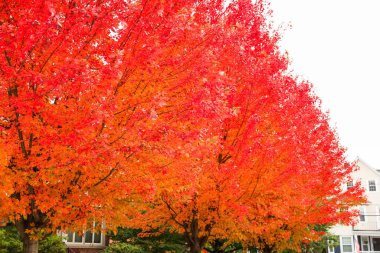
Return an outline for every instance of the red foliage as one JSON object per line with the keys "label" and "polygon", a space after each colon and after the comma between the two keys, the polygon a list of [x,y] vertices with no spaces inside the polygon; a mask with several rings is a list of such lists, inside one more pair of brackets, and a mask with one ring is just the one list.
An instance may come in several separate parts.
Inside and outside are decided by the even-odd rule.
{"label": "red foliage", "polygon": [[281,238],[289,237],[287,226],[302,231],[310,224],[348,221],[352,213],[336,211],[361,201],[359,192],[349,195],[338,188],[353,168],[347,163],[334,131],[328,126],[328,118],[320,111],[317,98],[311,93],[309,83],[296,83],[295,78],[286,74],[287,58],[279,53],[277,46],[279,35],[267,28],[263,1],[237,0],[230,4],[217,0],[139,1],[105,0],[83,0],[47,1],[3,0],[0,4],[0,121],[1,151],[0,216],[15,222],[26,237],[37,235],[44,229],[51,231],[73,227],[81,230],[92,216],[109,222],[108,227],[127,224],[142,227],[149,221],[149,227],[169,227],[184,232],[194,252],[198,252],[209,238],[226,237],[242,241],[255,240],[281,229]]}

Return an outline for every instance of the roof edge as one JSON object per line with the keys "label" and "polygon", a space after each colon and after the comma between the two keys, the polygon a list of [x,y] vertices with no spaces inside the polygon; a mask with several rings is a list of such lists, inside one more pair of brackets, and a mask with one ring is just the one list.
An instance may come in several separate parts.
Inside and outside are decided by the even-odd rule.
{"label": "roof edge", "polygon": [[371,166],[361,158],[362,157],[357,156],[356,160],[361,163],[363,164],[370,169],[376,174],[380,176],[380,172],[375,169],[375,168]]}

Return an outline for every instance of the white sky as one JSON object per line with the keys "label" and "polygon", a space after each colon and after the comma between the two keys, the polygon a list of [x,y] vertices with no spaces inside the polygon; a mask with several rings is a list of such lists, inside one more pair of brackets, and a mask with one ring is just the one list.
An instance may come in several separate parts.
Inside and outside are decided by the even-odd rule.
{"label": "white sky", "polygon": [[281,43],[282,47],[288,51],[295,74],[300,75],[314,84],[315,91],[322,101],[323,108],[330,111],[331,124],[336,127],[343,146],[347,147],[350,160],[360,157],[372,167],[380,169],[380,0],[269,0],[273,13],[273,18],[276,24],[289,24],[293,27],[286,30]]}

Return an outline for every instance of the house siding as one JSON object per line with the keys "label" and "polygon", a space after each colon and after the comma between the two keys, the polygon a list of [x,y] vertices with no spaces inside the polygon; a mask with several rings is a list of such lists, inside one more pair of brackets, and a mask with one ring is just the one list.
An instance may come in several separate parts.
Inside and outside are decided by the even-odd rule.
{"label": "house siding", "polygon": [[[330,232],[340,237],[341,245],[334,249],[334,253],[375,253],[373,252],[380,253],[380,186],[380,173],[368,165],[363,161],[359,159],[358,163],[359,169],[351,174],[355,185],[358,181],[364,189],[368,202],[362,207],[357,208],[362,210],[363,220],[361,222],[358,216],[358,222],[353,226],[348,226],[338,225],[331,228]],[[352,251],[343,251],[342,237],[352,237]],[[364,250],[362,243],[362,238],[368,238],[369,243],[368,250]],[[375,181],[376,191],[370,191],[369,181]],[[356,239],[358,243],[354,243]]]}
{"label": "house siding", "polygon": [[67,248],[67,253],[98,253],[102,251],[105,247],[101,248],[95,248],[97,249],[93,248]]}

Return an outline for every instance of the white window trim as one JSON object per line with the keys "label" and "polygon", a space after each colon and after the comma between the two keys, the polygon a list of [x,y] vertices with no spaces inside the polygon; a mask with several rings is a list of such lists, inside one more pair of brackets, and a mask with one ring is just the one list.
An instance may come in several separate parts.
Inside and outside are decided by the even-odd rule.
{"label": "white window trim", "polygon": [[[82,242],[77,242],[75,241],[75,237],[77,234],[77,232],[73,232],[73,242],[68,242],[66,238],[65,242],[66,244],[71,245],[103,245],[104,243],[103,237],[103,233],[100,233],[100,242],[98,243],[94,242],[94,236],[92,236],[92,242],[88,243],[85,242],[85,233],[88,231],[84,231],[82,235],[81,234]],[[91,230],[92,234],[95,234],[96,232]]]}
{"label": "white window trim", "polygon": [[[70,242],[67,241],[68,237],[68,233],[64,233],[64,240],[63,240],[66,245],[71,246],[104,246],[105,244],[105,235],[102,231],[88,230],[84,230],[86,231],[82,231],[82,242],[75,242],[75,236],[77,233],[78,232],[73,232],[73,240],[74,241]],[[92,236],[92,242],[90,243],[86,243],[85,240],[85,235],[87,231],[91,231],[93,235]],[[100,233],[100,241],[99,243],[95,243],[94,240],[95,237],[94,236],[95,233]],[[93,223],[93,227],[95,227],[95,220]],[[102,228],[104,228],[104,224],[102,224]]]}
{"label": "white window trim", "polygon": [[351,235],[347,236],[340,236],[340,243],[341,251],[342,253],[346,253],[349,251],[344,251],[343,248],[344,245],[349,245],[347,244],[343,244],[343,238],[350,238],[350,244],[352,251],[349,252],[353,253],[355,249],[354,250],[353,236]]}
{"label": "white window trim", "polygon": [[[354,187],[355,183],[354,180],[350,180],[352,181],[348,181],[346,184],[346,190],[348,190],[353,187]],[[353,184],[351,185],[353,186],[348,186],[349,183]]]}
{"label": "white window trim", "polygon": [[[370,241],[370,236],[366,236],[368,235],[364,236],[361,236],[360,240],[361,242],[361,251],[364,252],[369,252],[371,248],[370,245],[371,244]],[[368,246],[368,251],[365,251],[363,245],[364,245],[363,241],[363,237],[367,237],[368,241],[367,248]]]}
{"label": "white window trim", "polygon": [[[360,211],[359,218],[359,223],[367,223],[367,219],[366,214],[367,213],[366,210],[366,206],[362,205],[363,206],[359,206],[359,213]],[[361,221],[360,216],[363,215],[364,217],[364,221]],[[362,214],[361,209],[362,207],[363,212]]]}
{"label": "white window trim", "polygon": [[[64,239],[65,244],[66,244],[69,246],[103,246],[105,241],[104,238],[104,234],[100,232],[100,243],[97,243],[93,242],[94,240],[94,236],[92,236],[92,241],[91,243],[86,243],[85,240],[85,232],[87,231],[84,231],[82,237],[81,235],[82,241],[83,242],[75,242],[75,236],[77,233],[78,232],[73,232],[73,242],[69,242],[66,240],[68,239]],[[94,231],[90,231],[94,234],[96,232]],[[66,238],[68,237],[68,234],[66,234]]]}
{"label": "white window trim", "polygon": [[[367,186],[368,192],[377,192],[378,191],[378,187],[377,180],[375,179],[369,179],[371,180],[367,180]],[[375,191],[371,191],[370,188],[370,186],[369,182],[372,181],[376,184],[374,185],[375,187]]]}

